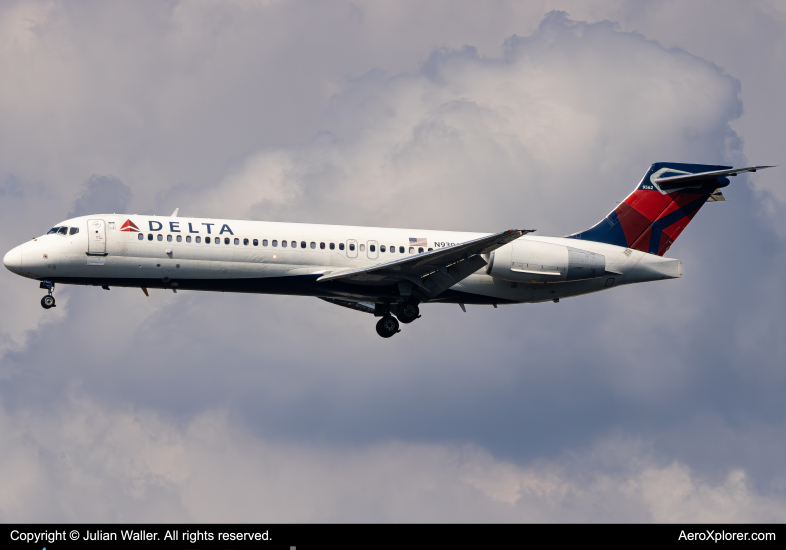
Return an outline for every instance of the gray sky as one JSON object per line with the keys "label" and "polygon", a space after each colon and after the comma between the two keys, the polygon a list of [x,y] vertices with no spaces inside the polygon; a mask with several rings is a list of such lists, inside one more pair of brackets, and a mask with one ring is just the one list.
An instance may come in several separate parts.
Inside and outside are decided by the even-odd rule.
{"label": "gray sky", "polygon": [[[37,284],[3,271],[0,307],[0,521],[782,521],[786,512],[786,343],[784,167],[733,180],[726,202],[704,208],[668,253],[684,261],[683,278],[545,304],[499,307],[423,306],[423,318],[387,342],[376,336],[371,317],[308,298],[152,291],[57,287],[58,308],[44,311]],[[5,251],[70,216],[103,211],[201,216],[488,231],[523,225],[546,235],[564,235],[594,224],[630,192],[652,161],[785,165],[786,11],[779,2],[590,2],[19,2],[0,5],[0,244]]]}

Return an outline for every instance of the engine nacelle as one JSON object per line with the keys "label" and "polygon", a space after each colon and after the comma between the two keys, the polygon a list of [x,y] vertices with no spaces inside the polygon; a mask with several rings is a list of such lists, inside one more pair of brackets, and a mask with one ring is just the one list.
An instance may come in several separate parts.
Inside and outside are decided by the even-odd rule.
{"label": "engine nacelle", "polygon": [[493,252],[485,269],[487,274],[506,281],[539,283],[571,281],[596,278],[605,275],[606,260],[604,255],[575,248],[556,244],[519,239],[512,243],[502,247]]}

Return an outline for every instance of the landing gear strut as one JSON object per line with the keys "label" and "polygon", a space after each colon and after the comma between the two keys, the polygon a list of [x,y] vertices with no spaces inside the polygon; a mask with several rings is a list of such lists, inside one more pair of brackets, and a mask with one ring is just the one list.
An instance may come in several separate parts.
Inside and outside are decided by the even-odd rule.
{"label": "landing gear strut", "polygon": [[388,338],[399,332],[399,322],[393,316],[386,315],[379,320],[376,326],[376,330],[379,335],[384,338]]}
{"label": "landing gear strut", "polygon": [[44,309],[49,309],[55,307],[55,299],[53,294],[55,283],[51,281],[41,281],[40,288],[47,289],[49,294],[45,296],[41,299],[41,304]]}

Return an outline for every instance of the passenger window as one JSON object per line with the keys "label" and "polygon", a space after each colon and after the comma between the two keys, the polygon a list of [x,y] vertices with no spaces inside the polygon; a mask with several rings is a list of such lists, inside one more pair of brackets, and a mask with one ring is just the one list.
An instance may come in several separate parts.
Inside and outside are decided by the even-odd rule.
{"label": "passenger window", "polygon": [[281,245],[282,247],[286,247],[288,246],[288,242],[284,240],[285,241],[282,241]]}
{"label": "passenger window", "polygon": [[326,246],[324,242],[320,242],[320,249],[323,250],[324,250]]}
{"label": "passenger window", "polygon": [[316,247],[316,243],[315,242],[311,242],[310,244],[310,248],[313,249],[317,248]]}
{"label": "passenger window", "polygon": [[268,245],[268,240],[264,239],[262,242],[262,246],[267,247]]}
{"label": "passenger window", "polygon": [[167,240],[168,242],[172,242],[172,235],[167,235]]}
{"label": "passenger window", "polygon": [[418,249],[418,253],[423,253],[424,251],[423,247],[419,247]]}
{"label": "passenger window", "polygon": [[272,242],[272,246],[275,247],[279,246],[278,245],[278,241],[277,240],[273,240]]}
{"label": "passenger window", "polygon": [[258,246],[259,244],[259,243],[258,239],[253,239],[253,246]]}
{"label": "passenger window", "polygon": [[182,236],[178,235],[176,238],[177,243],[182,241]]}
{"label": "passenger window", "polygon": [[291,247],[293,248],[297,248],[297,245],[296,241],[291,241]]}
{"label": "passenger window", "polygon": [[[229,245],[230,243],[230,239],[227,237],[224,238],[224,243],[225,245]],[[234,240],[237,241],[237,239]],[[237,242],[236,243],[237,245]]]}
{"label": "passenger window", "polygon": [[221,241],[220,237],[214,237],[213,242],[214,240],[214,244],[220,244]]}
{"label": "passenger window", "polygon": [[162,234],[158,234],[157,236],[157,240],[159,241],[163,241],[163,236]]}
{"label": "passenger window", "polygon": [[359,247],[360,251],[365,251],[365,244],[360,244]]}
{"label": "passenger window", "polygon": [[201,243],[201,238],[202,237],[198,236],[194,238],[196,243]]}
{"label": "passenger window", "polygon": [[412,254],[413,254],[415,250],[414,247],[409,247],[409,253]]}
{"label": "passenger window", "polygon": [[334,250],[335,249],[335,245],[334,243],[330,243],[329,246],[330,250]]}
{"label": "passenger window", "polygon": [[[240,241],[239,242],[239,238],[234,238],[234,243],[235,245],[239,245]],[[248,243],[247,239],[245,240],[246,244]]]}
{"label": "passenger window", "polygon": [[355,249],[355,245],[354,243],[350,243],[349,245],[349,249],[350,251],[354,251]]}
{"label": "passenger window", "polygon": [[79,233],[79,228],[77,227],[71,227],[69,232],[71,236],[72,235]]}
{"label": "passenger window", "polygon": [[386,253],[386,247],[385,245],[381,245],[380,248],[380,252],[384,253],[385,251]]}
{"label": "passenger window", "polygon": [[433,248],[428,248],[429,253],[431,251],[433,251]]}
{"label": "passenger window", "polygon": [[205,237],[205,242],[206,244],[210,244],[211,242],[211,237]]}
{"label": "passenger window", "polygon": [[58,231],[58,234],[65,235],[67,235],[68,228],[66,227],[60,227]]}
{"label": "passenger window", "polygon": [[404,246],[400,246],[399,248],[399,252],[401,253],[405,253],[405,248]]}
{"label": "passenger window", "polygon": [[370,250],[371,252],[375,252],[376,248],[376,246],[372,244],[373,245],[369,245]]}
{"label": "passenger window", "polygon": [[148,240],[151,241],[153,240],[153,236],[152,234],[148,234]]}
{"label": "passenger window", "polygon": [[138,240],[144,240],[144,235],[141,233],[139,233],[138,236]]}
{"label": "passenger window", "polygon": [[344,250],[345,246],[344,243],[339,243],[339,250]]}
{"label": "passenger window", "polygon": [[[305,249],[306,247],[306,243],[305,241],[301,241],[301,248]],[[294,247],[294,243],[293,241],[293,245]]]}
{"label": "passenger window", "polygon": [[[186,236],[186,242],[189,243],[190,243],[192,239],[191,236]],[[179,236],[178,239],[180,238]]]}

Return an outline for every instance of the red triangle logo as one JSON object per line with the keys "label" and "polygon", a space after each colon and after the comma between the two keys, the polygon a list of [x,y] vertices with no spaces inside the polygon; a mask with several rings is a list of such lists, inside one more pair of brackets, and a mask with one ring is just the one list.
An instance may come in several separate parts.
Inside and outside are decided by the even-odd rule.
{"label": "red triangle logo", "polygon": [[133,232],[139,232],[139,228],[129,219],[121,226],[120,231]]}

